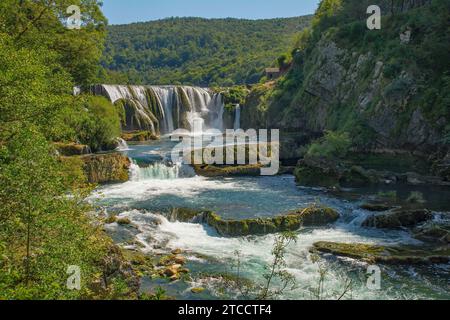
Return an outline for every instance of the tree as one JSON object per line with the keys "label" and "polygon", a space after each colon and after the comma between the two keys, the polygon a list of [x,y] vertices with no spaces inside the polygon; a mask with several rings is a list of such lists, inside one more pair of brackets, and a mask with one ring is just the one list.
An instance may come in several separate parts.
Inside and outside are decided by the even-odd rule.
{"label": "tree", "polygon": [[[14,44],[21,48],[35,49],[44,47],[57,54],[46,61],[53,63],[57,61],[66,71],[70,73],[75,83],[79,85],[87,86],[95,82],[99,71],[99,60],[102,54],[105,34],[106,20],[100,9],[100,1],[94,0],[38,0],[34,1],[24,0],[2,0],[0,7],[0,29],[0,33],[4,33],[10,36]],[[67,13],[67,8],[73,4],[80,8],[82,15],[82,29],[69,30],[65,24],[66,19],[71,15]]]}

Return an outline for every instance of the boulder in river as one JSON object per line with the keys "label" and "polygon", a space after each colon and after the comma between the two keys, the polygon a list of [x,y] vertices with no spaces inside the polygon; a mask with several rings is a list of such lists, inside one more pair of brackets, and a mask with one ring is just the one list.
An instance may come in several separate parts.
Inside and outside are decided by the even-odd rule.
{"label": "boulder in river", "polygon": [[416,209],[410,210],[401,208],[373,215],[367,218],[362,224],[362,226],[367,227],[371,227],[383,229],[395,229],[405,227],[413,227],[423,222],[429,221],[433,218],[433,214],[429,210],[423,209]]}
{"label": "boulder in river", "polygon": [[420,264],[435,264],[448,263],[450,260],[450,249],[448,246],[436,247],[418,247],[400,246],[394,247],[355,243],[350,244],[346,243],[326,242],[316,242],[310,250],[312,252],[327,253],[342,257],[346,257],[370,263],[395,264],[405,265]]}
{"label": "boulder in river", "polygon": [[231,220],[225,219],[213,212],[209,211],[202,212],[189,209],[175,209],[172,214],[172,218],[179,219],[178,221],[204,223],[212,227],[222,236],[228,236],[233,237],[237,236],[260,235],[289,231],[293,231],[297,230],[303,226],[322,226],[337,221],[341,215],[332,208],[314,206],[289,212],[285,214],[267,218],[257,218],[238,220]]}
{"label": "boulder in river", "polygon": [[208,177],[219,177],[242,176],[259,176],[261,173],[261,165],[256,164],[254,165],[232,165],[228,166],[224,165],[218,166],[220,165],[193,165],[196,174],[201,176]]}
{"label": "boulder in river", "polygon": [[439,243],[446,244],[450,244],[450,224],[446,223],[438,224],[440,223],[431,222],[416,228],[413,230],[413,234],[416,239],[426,242]]}

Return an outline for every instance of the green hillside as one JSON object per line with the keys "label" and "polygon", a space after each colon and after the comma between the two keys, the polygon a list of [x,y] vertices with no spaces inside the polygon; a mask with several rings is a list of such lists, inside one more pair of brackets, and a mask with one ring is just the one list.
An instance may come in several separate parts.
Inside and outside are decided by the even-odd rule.
{"label": "green hillside", "polygon": [[234,84],[255,83],[259,81],[265,67],[275,64],[277,58],[291,47],[295,35],[310,24],[311,16],[264,20],[181,18],[172,18],[151,22],[112,26],[108,27],[108,35],[102,64],[107,69],[106,82],[113,83],[148,84],[186,84],[206,86],[229,86]]}

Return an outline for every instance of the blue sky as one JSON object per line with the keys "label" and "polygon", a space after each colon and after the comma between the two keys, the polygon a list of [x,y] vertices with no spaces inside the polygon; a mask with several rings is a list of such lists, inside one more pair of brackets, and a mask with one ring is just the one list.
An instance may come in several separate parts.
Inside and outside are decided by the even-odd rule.
{"label": "blue sky", "polygon": [[104,0],[103,11],[108,19],[110,24],[122,24],[160,19],[174,16],[183,17],[190,16],[210,18],[223,18],[228,17],[254,19],[272,18],[281,17],[289,17],[312,14],[318,6],[319,0]]}

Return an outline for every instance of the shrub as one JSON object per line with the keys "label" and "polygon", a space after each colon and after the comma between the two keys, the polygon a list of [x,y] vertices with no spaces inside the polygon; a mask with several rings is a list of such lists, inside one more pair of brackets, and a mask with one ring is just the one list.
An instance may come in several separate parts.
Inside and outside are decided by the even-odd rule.
{"label": "shrub", "polygon": [[121,133],[120,117],[115,107],[104,97],[92,96],[87,98],[85,105],[89,115],[83,119],[80,125],[80,131],[79,139],[81,143],[89,145],[93,151],[109,150],[115,147],[115,138],[119,137]]}
{"label": "shrub", "polygon": [[351,141],[348,133],[344,132],[340,133],[340,132],[327,131],[323,137],[317,140],[310,145],[306,156],[313,157],[318,157],[331,159],[336,158],[342,158],[346,156],[348,152],[351,145]]}

